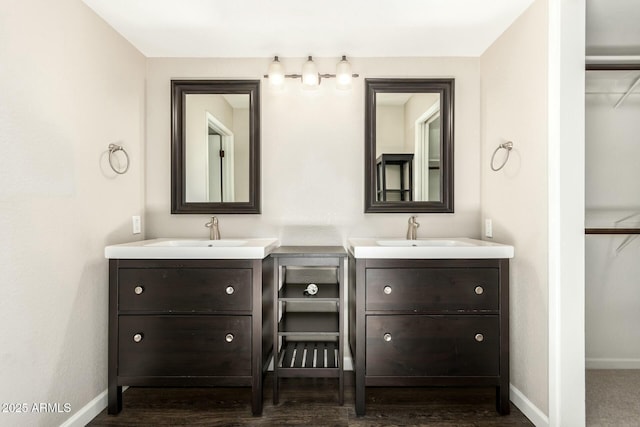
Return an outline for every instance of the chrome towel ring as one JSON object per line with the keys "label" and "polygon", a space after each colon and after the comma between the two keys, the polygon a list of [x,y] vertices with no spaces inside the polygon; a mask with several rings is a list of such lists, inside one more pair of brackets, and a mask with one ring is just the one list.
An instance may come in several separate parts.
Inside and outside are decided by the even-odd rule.
{"label": "chrome towel ring", "polygon": [[[112,143],[108,145],[109,153],[109,164],[113,171],[119,174],[123,174],[127,172],[129,167],[130,162],[129,157],[127,153],[121,145],[117,145]],[[114,154],[118,151],[122,151],[126,159],[126,162],[124,168],[118,168],[114,166],[113,160]],[[119,163],[118,161],[118,166],[120,166]]]}
{"label": "chrome towel ring", "polygon": [[[494,171],[498,171],[502,169],[506,164],[509,158],[510,151],[511,151],[513,147],[513,143],[512,141],[508,141],[508,142],[500,144],[493,153],[492,157],[491,158],[491,169]],[[506,151],[506,155],[502,163],[497,167],[494,166],[494,163],[495,157],[497,153],[500,149],[505,149]]]}

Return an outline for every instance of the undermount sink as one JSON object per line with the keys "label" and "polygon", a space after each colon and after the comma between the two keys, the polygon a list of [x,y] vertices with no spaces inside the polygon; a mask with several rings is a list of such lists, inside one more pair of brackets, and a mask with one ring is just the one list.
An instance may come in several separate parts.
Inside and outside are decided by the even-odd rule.
{"label": "undermount sink", "polygon": [[228,239],[215,240],[201,239],[160,238],[109,246],[105,247],[105,257],[111,259],[263,259],[279,246],[278,240],[274,238]]}
{"label": "undermount sink", "polygon": [[513,246],[469,238],[426,238],[414,240],[398,239],[358,238],[350,238],[348,242],[348,248],[355,258],[385,258],[408,259],[475,259],[498,258],[513,258],[514,254]]}

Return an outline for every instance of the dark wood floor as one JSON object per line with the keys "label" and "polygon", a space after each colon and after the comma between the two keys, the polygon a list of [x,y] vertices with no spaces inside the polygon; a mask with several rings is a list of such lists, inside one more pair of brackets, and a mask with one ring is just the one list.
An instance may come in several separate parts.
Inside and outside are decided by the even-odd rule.
{"label": "dark wood floor", "polygon": [[175,426],[179,425],[202,426],[336,426],[452,426],[458,427],[503,426],[534,426],[515,406],[511,405],[511,415],[501,416],[495,412],[495,390],[489,389],[435,388],[369,388],[367,392],[367,414],[363,418],[355,415],[353,386],[347,386],[345,390],[345,405],[340,407],[337,402],[337,381],[332,379],[314,379],[294,378],[281,380],[280,404],[274,406],[272,402],[271,382],[266,379],[264,409],[261,417],[252,417],[250,403],[250,388],[129,388],[123,395],[123,411],[116,416],[107,415],[105,410],[91,422],[89,426]]}

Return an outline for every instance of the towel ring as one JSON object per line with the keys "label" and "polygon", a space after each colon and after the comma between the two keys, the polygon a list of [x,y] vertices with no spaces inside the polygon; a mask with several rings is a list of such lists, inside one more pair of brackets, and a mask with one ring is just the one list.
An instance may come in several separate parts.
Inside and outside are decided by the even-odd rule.
{"label": "towel ring", "polygon": [[[491,169],[494,171],[498,171],[502,169],[506,164],[509,158],[510,151],[511,151],[513,147],[513,141],[509,141],[507,142],[499,145],[493,153],[492,157],[491,158]],[[500,149],[505,149],[507,152],[506,156],[500,166],[496,167],[494,165],[495,156]]]}
{"label": "towel ring", "polygon": [[[117,145],[112,143],[108,145],[109,153],[109,163],[112,170],[118,174],[123,174],[127,172],[130,164],[129,157],[127,153],[121,145]],[[115,152],[122,151],[126,159],[126,163],[123,169],[119,169],[114,166],[113,161],[113,157]]]}

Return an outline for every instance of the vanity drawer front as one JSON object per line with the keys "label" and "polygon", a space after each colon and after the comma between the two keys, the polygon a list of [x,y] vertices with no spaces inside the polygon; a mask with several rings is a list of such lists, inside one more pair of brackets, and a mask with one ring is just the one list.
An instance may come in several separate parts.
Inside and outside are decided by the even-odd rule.
{"label": "vanity drawer front", "polygon": [[119,269],[119,311],[161,311],[186,312],[241,311],[248,311],[252,309],[251,298],[251,285],[252,273],[251,269],[199,268],[152,268],[148,269]]}
{"label": "vanity drawer front", "polygon": [[172,316],[119,316],[119,349],[118,376],[155,376],[164,377],[187,376],[251,376],[251,316]]}
{"label": "vanity drawer front", "polygon": [[499,286],[498,269],[488,268],[388,268],[381,269],[371,268],[366,270],[366,310],[373,310],[444,311],[448,312],[468,310],[495,311],[499,310]]}
{"label": "vanity drawer front", "polygon": [[393,316],[368,316],[366,323],[366,375],[372,376],[499,376],[499,319],[497,315],[474,316],[457,316],[395,315]]}

